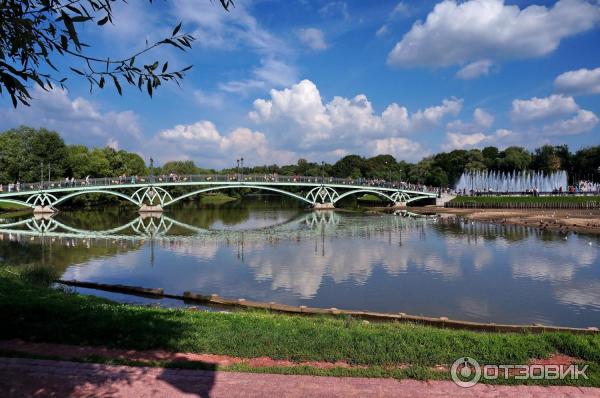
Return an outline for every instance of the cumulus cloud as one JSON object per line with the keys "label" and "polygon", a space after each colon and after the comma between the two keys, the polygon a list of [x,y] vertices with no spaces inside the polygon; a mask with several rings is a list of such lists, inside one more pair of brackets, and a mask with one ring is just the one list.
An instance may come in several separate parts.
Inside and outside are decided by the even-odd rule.
{"label": "cumulus cloud", "polygon": [[528,100],[517,99],[512,101],[511,119],[518,124],[528,129],[528,133],[548,136],[569,135],[575,135],[591,131],[598,123],[598,117],[592,112],[581,108],[571,96],[565,96],[561,94],[555,94],[548,97],[542,98],[535,97]]}
{"label": "cumulus cloud", "polygon": [[513,100],[512,104],[511,117],[513,121],[520,122],[527,122],[543,120],[553,117],[568,115],[578,110],[578,106],[572,96],[553,95],[543,98],[534,97],[527,100],[517,99]]}
{"label": "cumulus cloud", "polygon": [[396,158],[414,162],[419,160],[424,156],[428,155],[429,151],[427,150],[419,143],[403,137],[389,137],[391,138],[377,139],[371,146],[373,147],[371,155],[390,154]]}
{"label": "cumulus cloud", "polygon": [[576,114],[576,115],[569,119],[557,121],[543,127],[543,131],[551,135],[563,136],[566,135],[575,135],[587,132],[593,129],[598,124],[599,118],[592,112],[587,110],[579,109]]}
{"label": "cumulus cloud", "polygon": [[447,130],[449,131],[463,133],[474,133],[479,132],[484,129],[490,128],[495,119],[493,115],[487,112],[481,108],[476,108],[473,114],[473,118],[472,122],[464,122],[461,120],[457,120],[447,123]]}
{"label": "cumulus cloud", "polygon": [[506,5],[503,0],[471,0],[463,2],[452,0],[444,0],[436,5],[424,22],[418,20],[395,46],[388,56],[388,64],[401,67],[462,65],[478,61],[489,60],[538,57],[551,53],[558,47],[562,39],[593,28],[600,20],[600,5],[583,0],[560,0],[550,7],[534,5],[521,9],[516,5]]}
{"label": "cumulus cloud", "polygon": [[210,164],[220,167],[225,166],[225,159],[241,155],[251,164],[263,164],[276,162],[283,163],[295,162],[296,156],[293,152],[273,148],[268,141],[264,133],[241,127],[235,128],[227,134],[221,134],[213,122],[202,120],[188,125],[177,125],[172,128],[159,132],[150,145],[158,150],[162,160],[172,160],[175,152],[179,154],[178,159],[195,159],[200,158],[207,159]]}
{"label": "cumulus cloud", "polygon": [[301,42],[305,45],[312,50],[319,51],[324,50],[328,48],[323,32],[319,29],[315,28],[306,28],[298,30],[298,36]]}
{"label": "cumulus cloud", "polygon": [[489,74],[490,67],[492,66],[492,61],[488,60],[481,60],[470,63],[462,68],[456,73],[456,77],[465,80],[469,80],[484,76]]}
{"label": "cumulus cloud", "polygon": [[363,93],[351,98],[335,96],[330,102],[325,102],[315,84],[309,80],[304,80],[287,89],[270,91],[270,99],[258,99],[254,101],[254,110],[249,113],[249,117],[255,122],[268,130],[287,131],[285,138],[288,142],[303,149],[324,148],[328,150],[337,148],[341,141],[348,150],[364,149],[364,143],[372,139],[381,139],[411,134],[418,131],[426,131],[439,125],[445,117],[457,115],[462,107],[462,100],[453,98],[443,100],[442,104],[426,108],[410,114],[407,108],[394,103],[390,104],[380,115],[376,113],[367,97]]}
{"label": "cumulus cloud", "polygon": [[22,106],[16,109],[6,108],[0,108],[0,128],[9,128],[19,125],[27,125],[32,127],[45,128],[59,131],[68,143],[84,144],[91,146],[101,146],[110,145],[116,147],[132,147],[142,139],[140,124],[138,115],[132,111],[103,111],[100,106],[81,97],[72,99],[66,90],[58,89],[46,91],[36,86],[32,92],[33,100],[30,107]]}
{"label": "cumulus cloud", "polygon": [[554,84],[557,91],[570,94],[600,94],[600,67],[591,70],[584,68],[577,70],[563,73],[556,78]]}
{"label": "cumulus cloud", "polygon": [[511,138],[513,137],[513,132],[506,129],[498,129],[494,134],[486,134],[482,132],[467,134],[451,132],[448,132],[446,136],[446,141],[441,147],[446,151],[450,151],[456,149],[465,149],[490,145],[498,145],[503,146],[502,143],[504,139]]}

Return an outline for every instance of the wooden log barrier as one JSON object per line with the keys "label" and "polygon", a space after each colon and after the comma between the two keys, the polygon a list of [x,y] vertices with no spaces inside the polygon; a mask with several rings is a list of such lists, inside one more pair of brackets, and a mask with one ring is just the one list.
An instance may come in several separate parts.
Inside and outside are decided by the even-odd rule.
{"label": "wooden log barrier", "polygon": [[364,320],[384,322],[410,322],[437,327],[478,331],[497,332],[530,333],[557,332],[564,332],[580,334],[594,334],[600,332],[597,327],[580,328],[542,325],[537,323],[530,325],[485,323],[455,320],[444,317],[430,317],[410,315],[403,313],[385,313],[368,311],[348,310],[333,308],[320,308],[303,306],[294,306],[271,302],[262,302],[247,300],[243,298],[235,299],[224,298],[216,294],[206,295],[187,291],[180,295],[165,293],[163,288],[150,288],[122,285],[116,285],[70,280],[58,280],[54,282],[65,285],[80,287],[155,298],[170,298],[182,300],[186,302],[200,303],[208,305],[267,310],[280,313],[307,315],[323,315],[344,316]]}

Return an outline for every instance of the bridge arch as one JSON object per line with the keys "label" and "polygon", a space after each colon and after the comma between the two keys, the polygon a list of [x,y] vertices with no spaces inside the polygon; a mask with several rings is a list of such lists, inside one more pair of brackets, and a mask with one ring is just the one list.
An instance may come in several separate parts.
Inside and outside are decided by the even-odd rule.
{"label": "bridge arch", "polygon": [[376,190],[366,189],[355,189],[357,190],[353,190],[345,192],[337,197],[333,202],[334,203],[344,198],[345,197],[359,193],[369,193],[377,195],[382,197],[388,200],[393,203],[395,203],[395,200],[389,195],[384,192]]}
{"label": "bridge arch", "polygon": [[197,195],[206,192],[228,189],[245,188],[249,188],[253,189],[270,191],[275,192],[295,198],[305,202],[312,205],[315,204],[302,196],[286,191],[272,187],[257,185],[237,184],[235,185],[217,186],[213,186],[188,193],[182,195],[169,201],[164,204],[165,207],[177,202],[183,199]]}
{"label": "bridge arch", "polygon": [[69,199],[74,197],[92,193],[101,193],[116,196],[124,199],[136,205],[136,206],[140,206],[141,204],[132,198],[125,194],[116,191],[108,190],[83,190],[81,191],[77,191],[64,196],[63,196],[51,204],[52,207],[64,202]]}

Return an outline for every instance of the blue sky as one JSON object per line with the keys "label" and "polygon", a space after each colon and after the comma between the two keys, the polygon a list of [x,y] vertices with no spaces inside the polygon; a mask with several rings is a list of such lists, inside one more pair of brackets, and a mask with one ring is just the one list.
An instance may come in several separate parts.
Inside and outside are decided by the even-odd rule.
{"label": "blue sky", "polygon": [[210,0],[169,0],[152,4],[139,0],[116,6],[113,26],[86,28],[83,37],[93,46],[93,55],[121,56],[168,35],[176,23],[183,22],[182,30],[197,37],[192,50],[184,53],[172,48],[160,48],[149,57],[169,60],[170,66],[194,65],[181,86],[162,86],[152,99],[133,88],[126,88],[122,98],[111,87],[90,94],[86,83],[68,72],[68,91],[34,91],[33,106],[13,109],[8,98],[0,98],[0,130],[24,124],[57,129],[68,142],[127,149],[159,161],[189,159],[204,167],[226,167],[243,155],[248,164],[290,163],[302,157],[315,161],[333,161],[349,152],[367,156],[388,152],[400,159],[415,161],[431,153],[458,148],[520,145],[533,148],[546,143],[569,144],[572,149],[600,144],[600,0],[522,1],[480,0],[459,1],[263,0],[236,0],[236,7],[227,12]]}

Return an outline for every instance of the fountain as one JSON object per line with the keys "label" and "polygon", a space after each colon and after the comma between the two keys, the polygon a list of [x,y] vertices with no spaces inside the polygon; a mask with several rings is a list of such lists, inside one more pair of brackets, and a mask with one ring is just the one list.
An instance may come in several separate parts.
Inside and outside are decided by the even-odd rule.
{"label": "fountain", "polygon": [[463,173],[454,188],[458,191],[466,190],[468,192],[472,190],[482,192],[524,192],[535,188],[540,192],[551,192],[562,187],[563,192],[567,190],[567,175],[566,171],[559,171],[547,174],[540,171],[522,171],[504,172],[484,170],[471,170]]}

